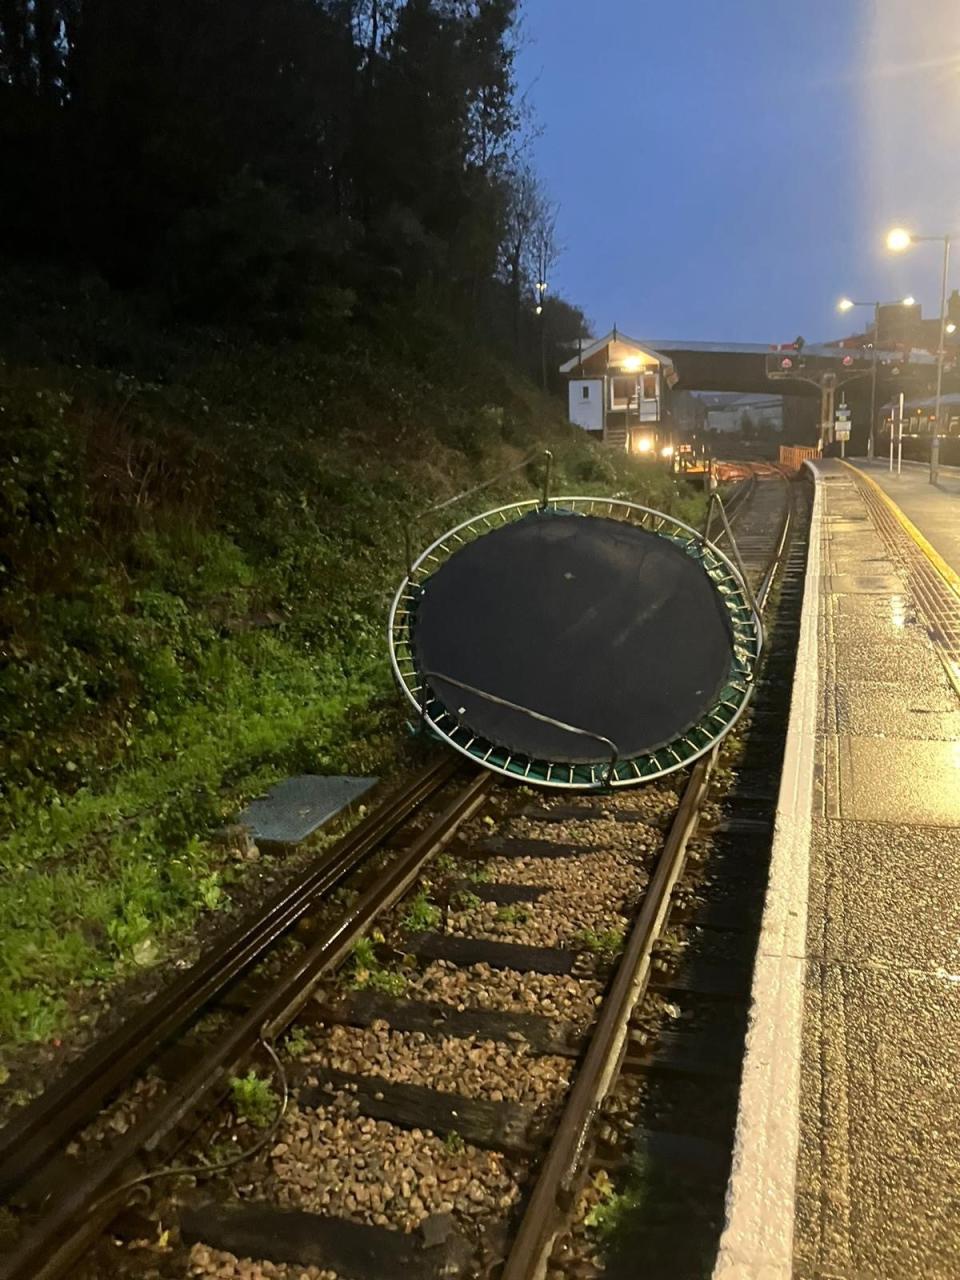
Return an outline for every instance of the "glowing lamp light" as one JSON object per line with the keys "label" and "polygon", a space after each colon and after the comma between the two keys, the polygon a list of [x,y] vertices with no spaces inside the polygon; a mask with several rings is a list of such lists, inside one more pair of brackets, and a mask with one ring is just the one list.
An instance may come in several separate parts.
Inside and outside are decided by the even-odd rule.
{"label": "glowing lamp light", "polygon": [[957,330],[957,325],[953,322],[948,322],[945,327],[945,332],[948,334],[952,334]]}
{"label": "glowing lamp light", "polygon": [[893,252],[901,252],[909,247],[912,241],[911,233],[902,227],[898,227],[890,230],[886,238],[886,242],[887,248]]}
{"label": "glowing lamp light", "polygon": [[915,298],[911,295],[909,295],[902,300],[902,304],[907,307],[915,306]]}
{"label": "glowing lamp light", "polygon": [[667,445],[661,448],[661,457],[665,458],[669,458],[673,456],[674,451],[673,446]]}
{"label": "glowing lamp light", "polygon": [[837,305],[839,311],[844,312],[848,311],[853,308],[855,304],[851,299],[845,297],[840,299]]}
{"label": "glowing lamp light", "polygon": [[636,451],[640,453],[648,453],[652,451],[654,447],[653,442],[649,436],[642,436],[637,439],[636,444]]}
{"label": "glowing lamp light", "polygon": [[641,358],[637,357],[628,357],[623,361],[622,368],[627,372],[635,372],[643,367],[643,362]]}
{"label": "glowing lamp light", "polygon": [[535,309],[537,316],[541,315],[543,311],[543,307],[538,304]]}

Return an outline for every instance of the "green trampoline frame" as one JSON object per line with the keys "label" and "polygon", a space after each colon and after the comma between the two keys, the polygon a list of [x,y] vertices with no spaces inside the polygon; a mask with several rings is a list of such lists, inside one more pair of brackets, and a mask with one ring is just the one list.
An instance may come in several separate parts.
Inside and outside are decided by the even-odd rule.
{"label": "green trampoline frame", "polygon": [[[397,682],[417,714],[420,725],[476,764],[518,781],[541,787],[581,791],[602,791],[639,785],[682,769],[704,755],[732,729],[749,702],[763,645],[762,625],[750,590],[736,565],[699,531],[667,514],[621,499],[563,495],[543,502],[533,499],[494,508],[455,526],[433,542],[411,565],[394,598],[389,615],[388,634],[391,663]],[[539,719],[605,743],[611,752],[607,762],[577,765],[528,757],[482,738],[460,722],[431,689],[425,674],[418,669],[413,642],[420,593],[426,580],[463,545],[537,510],[608,517],[633,524],[671,540],[701,565],[713,583],[728,616],[733,641],[729,679],[713,706],[691,729],[654,751],[621,759],[614,743],[594,733],[553,720],[534,709],[505,704]],[[503,700],[479,690],[472,691],[503,704]]]}

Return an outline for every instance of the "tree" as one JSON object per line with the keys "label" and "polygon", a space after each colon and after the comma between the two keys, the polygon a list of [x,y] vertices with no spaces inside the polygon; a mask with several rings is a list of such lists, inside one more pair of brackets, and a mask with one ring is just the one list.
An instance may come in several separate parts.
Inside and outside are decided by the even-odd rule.
{"label": "tree", "polygon": [[534,229],[548,207],[533,173],[517,160],[519,120],[513,69],[518,0],[230,0],[14,0],[0,2],[0,230],[13,244],[95,265],[116,284],[160,289],[197,310],[285,306],[292,291],[341,286],[360,289],[372,302],[386,287],[431,292],[435,300],[485,318],[502,307],[501,280],[510,278],[518,349],[520,301],[535,272]]}

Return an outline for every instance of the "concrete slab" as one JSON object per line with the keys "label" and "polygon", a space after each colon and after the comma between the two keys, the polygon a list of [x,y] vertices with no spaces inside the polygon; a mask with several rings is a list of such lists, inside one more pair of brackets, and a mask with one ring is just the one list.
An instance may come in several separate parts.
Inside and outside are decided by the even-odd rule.
{"label": "concrete slab", "polygon": [[886,596],[892,593],[903,592],[907,589],[903,579],[895,575],[876,575],[856,573],[830,575],[826,581],[827,592],[838,594],[869,594]]}
{"label": "concrete slab", "polygon": [[925,637],[901,635],[895,643],[878,643],[868,637],[854,637],[848,632],[845,639],[841,640],[839,631],[835,631],[835,677],[841,689],[848,681],[866,679],[893,682],[899,682],[903,676],[911,688],[935,685],[945,678],[941,661]]}
{"label": "concrete slab", "polygon": [[878,596],[849,594],[835,596],[832,601],[832,610],[836,616],[860,617],[865,616],[885,617],[899,615],[914,621],[917,615],[912,599],[905,588],[889,595]]}
{"label": "concrete slab", "polygon": [[817,819],[812,825],[808,944],[810,955],[867,968],[882,966],[957,975],[960,981],[960,898],[956,893],[960,872],[960,829]]}
{"label": "concrete slab", "polygon": [[945,679],[942,662],[928,643],[904,637],[897,646],[876,644],[869,640],[837,642],[835,670],[838,688],[851,680],[900,681],[904,676],[903,691],[939,686]]}
{"label": "concrete slab", "polygon": [[295,845],[302,842],[338,813],[359,799],[378,782],[376,777],[301,775],[278,783],[266,796],[253,801],[237,818],[237,823],[250,827],[253,840],[259,844]]}
{"label": "concrete slab", "polygon": [[921,690],[912,690],[908,698],[899,684],[862,681],[850,681],[834,691],[831,701],[832,721],[823,722],[823,731],[848,736],[953,741],[960,740],[960,711],[957,707],[957,699],[944,677],[937,684]]}
{"label": "concrete slab", "polygon": [[865,644],[895,652],[894,656],[902,660],[907,656],[900,647],[906,645],[915,648],[929,649],[926,632],[920,622],[889,610],[885,610],[872,615],[853,617],[847,614],[838,614],[831,618],[832,632],[838,647],[842,650]]}
{"label": "concrete slab", "polygon": [[840,736],[837,743],[839,774],[839,817],[857,820],[892,823],[909,823],[936,826],[960,826],[960,741],[925,742],[914,739],[876,738]]}
{"label": "concrete slab", "polygon": [[956,980],[903,970],[876,970],[812,961],[808,965],[805,1016],[798,1211],[795,1257],[816,1274],[896,1280],[954,1280],[960,1273],[960,1115],[956,1085],[960,1062],[960,985]]}

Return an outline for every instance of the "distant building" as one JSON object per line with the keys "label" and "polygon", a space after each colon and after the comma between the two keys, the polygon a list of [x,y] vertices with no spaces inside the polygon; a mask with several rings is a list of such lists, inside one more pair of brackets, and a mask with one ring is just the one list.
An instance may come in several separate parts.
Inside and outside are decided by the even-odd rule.
{"label": "distant building", "polygon": [[575,354],[559,367],[568,384],[568,414],[570,422],[586,430],[611,447],[639,453],[655,450],[660,443],[660,436],[669,434],[663,423],[663,392],[677,381],[672,360],[620,333],[615,329],[602,338],[578,342]]}
{"label": "distant building", "polygon": [[728,394],[718,393],[703,397],[707,412],[707,426],[711,430],[723,433],[740,433],[747,423],[764,434],[781,431],[783,426],[783,406],[781,397],[760,396],[745,394]]}

